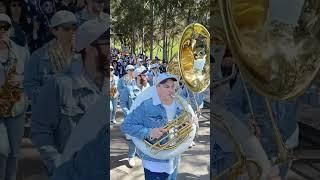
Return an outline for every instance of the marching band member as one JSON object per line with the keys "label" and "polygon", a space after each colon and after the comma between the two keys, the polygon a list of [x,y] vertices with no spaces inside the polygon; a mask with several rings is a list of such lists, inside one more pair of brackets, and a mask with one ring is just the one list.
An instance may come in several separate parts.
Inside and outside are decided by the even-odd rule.
{"label": "marching band member", "polygon": [[20,153],[20,145],[23,137],[25,117],[25,98],[23,88],[24,65],[29,59],[29,51],[24,47],[18,45],[8,38],[12,29],[12,20],[5,14],[0,14],[0,179],[5,180],[16,180],[18,157]]}
{"label": "marching band member", "polygon": [[150,87],[150,86],[147,80],[147,73],[146,75],[147,71],[146,68],[137,68],[139,69],[135,69],[134,74],[134,75],[136,82],[135,86],[133,90],[135,94],[135,96],[137,96],[143,91],[147,88]]}
{"label": "marching band member", "polygon": [[[33,143],[39,151],[41,156],[44,161],[50,177],[55,169],[61,164],[62,154],[70,136],[73,131],[81,121],[80,120],[86,113],[91,106],[102,96],[106,96],[108,90],[106,86],[106,75],[107,73],[106,64],[109,64],[107,52],[109,54],[109,43],[108,23],[104,21],[94,20],[89,20],[81,25],[76,32],[76,37],[75,50],[81,54],[83,67],[80,72],[64,73],[49,80],[45,85],[41,91],[37,102],[33,111],[31,125],[31,138]],[[96,164],[90,164],[91,167]]]}
{"label": "marching band member", "polygon": [[110,66],[110,86],[111,90],[110,91],[110,100],[112,104],[112,108],[113,107],[110,114],[110,119],[112,123],[116,124],[116,111],[118,100],[118,98],[119,94],[117,89],[118,83],[118,77],[114,74],[114,70],[113,66]]}
{"label": "marching band member", "polygon": [[81,23],[88,21],[86,20],[100,19],[104,20],[109,19],[108,15],[105,13],[103,11],[104,4],[109,4],[109,1],[103,0],[86,0],[85,3],[85,7],[80,11],[76,13],[76,14],[79,24],[83,24]]}
{"label": "marching band member", "polygon": [[[120,107],[121,107],[124,114],[124,117],[126,117],[132,104],[135,97],[134,93],[133,92],[133,87],[135,86],[136,82],[134,76],[134,66],[130,65],[127,65],[126,68],[127,74],[120,78],[118,85],[118,89],[120,94],[120,103],[119,101]],[[126,137],[129,149],[128,152],[128,162],[130,167],[134,167],[135,166],[135,162],[133,158],[134,157],[136,153],[136,149],[134,144],[130,138],[130,137],[126,135]]]}
{"label": "marching band member", "polygon": [[150,85],[153,85],[153,81],[154,83],[156,79],[158,74],[160,74],[160,71],[159,71],[157,62],[153,62],[155,63],[151,64],[150,69],[148,72],[148,81]]}
{"label": "marching band member", "polygon": [[130,90],[130,88],[131,90],[135,83],[134,74],[134,66],[130,65],[127,65],[126,68],[127,74],[120,78],[118,84],[118,90],[120,94],[120,105],[125,116],[128,114],[129,110],[130,107],[132,103],[132,99],[130,98],[128,99]]}
{"label": "marching band member", "polygon": [[143,64],[143,59],[139,58],[138,57],[137,62],[135,66],[135,69],[143,68],[141,69],[146,68]]}
{"label": "marching band member", "polygon": [[[127,81],[126,87],[121,89],[120,94],[121,92],[120,99],[120,105],[122,108],[124,112],[125,116],[126,116],[130,109],[133,102],[138,95],[144,90],[149,87],[149,85],[146,78],[146,69],[143,65],[141,68],[136,68],[132,74],[134,78],[129,84]],[[128,153],[128,160],[129,166],[134,167],[135,165],[134,157],[136,153],[136,148],[130,137],[126,135],[126,139],[128,140],[128,144],[129,148]],[[128,66],[128,75],[125,75],[123,80],[130,77],[131,75],[130,69],[131,70],[133,66],[129,65]]]}
{"label": "marching band member", "polygon": [[33,52],[31,56],[30,61],[26,66],[26,73],[25,77],[24,84],[26,91],[27,96],[31,99],[33,106],[36,102],[36,98],[39,93],[41,88],[48,79],[59,73],[67,71],[74,71],[81,68],[76,68],[76,66],[72,66],[76,69],[69,69],[71,64],[75,62],[77,63],[81,61],[81,57],[74,52],[74,42],[73,38],[75,31],[77,27],[77,20],[75,16],[72,12],[62,10],[55,13],[51,20],[51,30],[55,37],[55,38],[34,52]]}
{"label": "marching band member", "polygon": [[[140,100],[135,103],[121,126],[121,130],[129,135],[143,140],[148,138],[153,139],[159,138],[166,133],[162,127],[169,121],[180,115],[183,109],[183,108],[173,97],[175,88],[173,82],[178,80],[173,76],[169,74],[159,74],[155,85],[142,92],[139,96]],[[139,151],[139,155],[142,160],[146,180],[152,180],[156,179],[163,180],[175,180],[177,176],[178,167],[180,160],[180,156],[172,159],[162,160],[155,159],[148,156]],[[198,119],[194,114],[192,118],[194,123],[197,123]]]}

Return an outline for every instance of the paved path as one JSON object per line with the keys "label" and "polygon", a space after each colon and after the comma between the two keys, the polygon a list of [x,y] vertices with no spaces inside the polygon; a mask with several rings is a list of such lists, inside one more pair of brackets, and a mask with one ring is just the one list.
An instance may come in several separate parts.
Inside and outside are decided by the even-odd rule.
{"label": "paved path", "polygon": [[[193,147],[184,153],[182,157],[181,163],[179,169],[178,180],[194,180],[192,179],[209,180],[209,175],[210,147],[210,124],[208,119],[209,115],[208,110],[204,110],[204,116],[206,117],[201,117],[199,124],[200,124],[198,141],[197,140],[197,145]],[[110,164],[111,172],[111,180],[144,180],[143,168],[142,168],[140,159],[136,158],[136,166],[133,168],[129,168],[127,161],[127,157],[128,147],[126,141],[119,128],[119,124],[121,117],[120,113],[118,117],[117,116],[118,124],[111,126],[111,146],[110,152],[111,160]]]}

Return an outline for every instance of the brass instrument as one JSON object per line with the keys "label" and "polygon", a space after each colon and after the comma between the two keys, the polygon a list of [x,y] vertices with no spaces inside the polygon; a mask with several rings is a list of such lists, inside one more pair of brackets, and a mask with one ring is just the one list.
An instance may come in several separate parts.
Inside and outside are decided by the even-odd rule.
{"label": "brass instrument", "polygon": [[113,99],[114,99],[116,94],[117,94],[117,88],[115,84],[114,79],[113,79],[111,84],[109,85],[111,85],[110,90],[110,98]]}
{"label": "brass instrument", "polygon": [[[223,27],[223,33],[217,28],[213,32],[225,38],[231,49],[234,57],[239,68],[241,76],[248,81],[257,92],[265,97],[266,104],[270,117],[276,143],[278,147],[278,156],[277,163],[282,163],[292,159],[288,153],[285,145],[282,140],[281,135],[274,119],[270,103],[270,100],[287,100],[292,99],[304,93],[308,86],[315,77],[320,67],[320,54],[319,47],[320,43],[319,39],[320,35],[320,2],[315,0],[295,1],[259,0],[218,0],[213,4],[222,21]],[[286,6],[286,10],[282,9]]]}
{"label": "brass instrument", "polygon": [[71,63],[70,57],[67,57],[67,56],[61,48],[56,42],[55,40],[51,42],[49,42],[48,55],[49,53],[49,59],[51,63],[53,71],[56,73],[61,72],[65,69],[65,67],[69,65],[70,61]]}
{"label": "brass instrument", "polygon": [[16,62],[11,68],[7,75],[5,76],[5,80],[4,84],[0,87],[0,118],[6,117],[10,117],[12,115],[11,112],[12,109],[15,103],[20,100],[22,91],[18,83],[14,81],[14,77],[16,74]]}
{"label": "brass instrument", "polygon": [[[168,73],[181,77],[189,89],[193,92],[201,92],[207,89],[210,83],[210,76],[209,72],[210,68],[210,61],[209,57],[210,51],[209,47],[210,39],[210,35],[206,28],[196,22],[187,26],[183,32],[180,43],[179,56],[178,61],[171,60],[168,65]],[[148,139],[141,141],[133,136],[132,139],[138,148],[144,153],[153,158],[160,159],[169,159],[175,157],[188,149],[194,138],[196,133],[196,125],[191,122],[192,115],[195,115],[194,112],[188,102],[183,99],[180,96],[176,95],[174,97],[177,103],[183,107],[184,111],[180,116],[173,120],[168,122],[164,127],[167,133],[162,137],[158,139]]]}

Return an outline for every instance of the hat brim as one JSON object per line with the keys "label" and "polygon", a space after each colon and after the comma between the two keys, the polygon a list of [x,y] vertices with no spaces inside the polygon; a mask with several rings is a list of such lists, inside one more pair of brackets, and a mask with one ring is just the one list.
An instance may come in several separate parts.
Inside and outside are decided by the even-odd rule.
{"label": "hat brim", "polygon": [[168,81],[166,80],[170,79],[174,81],[178,81],[178,79],[177,78],[173,76],[170,76],[168,77],[164,79],[163,79],[157,83],[157,85],[160,84],[162,84],[163,81]]}

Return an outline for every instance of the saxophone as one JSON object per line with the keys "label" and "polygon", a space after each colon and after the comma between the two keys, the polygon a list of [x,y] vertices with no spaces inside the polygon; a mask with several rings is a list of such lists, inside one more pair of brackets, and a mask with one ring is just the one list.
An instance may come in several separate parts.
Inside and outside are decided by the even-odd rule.
{"label": "saxophone", "polygon": [[113,99],[115,98],[117,92],[117,88],[114,81],[115,81],[114,78],[111,84],[110,91],[110,98]]}
{"label": "saxophone", "polygon": [[7,75],[6,75],[4,84],[0,88],[0,118],[7,117],[11,116],[11,111],[15,103],[21,99],[21,97],[22,91],[20,87],[20,83],[15,82],[14,79],[14,75],[16,75],[16,63],[15,63],[10,70]]}

